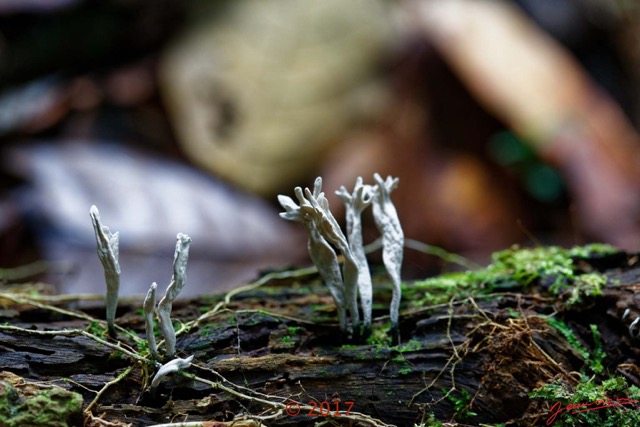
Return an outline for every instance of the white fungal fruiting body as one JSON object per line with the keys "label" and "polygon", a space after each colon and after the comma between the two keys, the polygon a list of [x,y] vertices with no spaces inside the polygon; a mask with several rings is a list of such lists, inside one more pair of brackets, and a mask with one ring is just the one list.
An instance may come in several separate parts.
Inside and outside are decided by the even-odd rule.
{"label": "white fungal fruiting body", "polygon": [[374,179],[376,183],[373,200],[373,212],[374,220],[378,229],[382,235],[382,255],[384,265],[391,279],[393,288],[390,313],[392,328],[395,332],[394,339],[398,339],[397,335],[399,316],[399,306],[401,298],[401,270],[403,257],[404,235],[402,230],[397,212],[390,198],[390,193],[397,187],[399,179],[388,176],[385,182],[379,174],[374,174]]}
{"label": "white fungal fruiting body", "polygon": [[115,316],[117,308],[120,283],[120,268],[118,260],[119,252],[119,233],[117,232],[112,234],[107,226],[102,225],[98,209],[94,204],[90,209],[90,215],[96,238],[98,256],[103,266],[107,290],[106,295],[106,316],[109,334],[114,338],[116,334],[115,327]]}
{"label": "white fungal fruiting body", "polygon": [[186,284],[186,268],[188,260],[189,248],[192,239],[187,235],[179,233],[177,239],[173,265],[173,274],[171,282],[166,291],[164,296],[159,303],[157,308],[158,316],[160,320],[160,328],[165,340],[166,357],[173,357],[175,353],[176,338],[170,316],[172,308],[172,303]]}
{"label": "white fungal fruiting body", "polygon": [[362,178],[358,177],[352,194],[350,194],[345,187],[341,187],[336,193],[343,201],[346,208],[346,220],[347,234],[350,250],[357,265],[357,284],[363,315],[363,323],[365,336],[369,333],[372,319],[372,303],[373,299],[371,275],[365,253],[362,235],[362,221],[361,217],[362,213],[372,202],[372,190],[370,186],[362,184]]}
{"label": "white fungal fruiting body", "polygon": [[286,212],[280,213],[280,216],[285,219],[302,223],[309,237],[308,244],[308,250],[311,260],[317,268],[322,279],[327,286],[337,306],[337,311],[341,329],[345,331],[347,326],[346,319],[346,312],[344,290],[343,282],[337,255],[332,247],[320,233],[315,224],[313,213],[309,212],[305,214],[300,207],[290,197],[281,195],[277,197],[281,205],[285,208]]}
{"label": "white fungal fruiting body", "polygon": [[[347,241],[329,210],[328,203],[321,190],[323,180],[319,177],[315,180],[313,193],[308,188],[303,191],[301,187],[296,187],[294,191],[299,204],[295,203],[292,198],[282,195],[278,196],[278,200],[285,210],[280,216],[285,219],[302,223],[309,236],[308,246],[309,254],[336,303],[341,329],[347,332],[346,310],[348,306],[355,327],[359,329],[359,317],[357,303],[357,266],[349,250]],[[329,243],[333,244],[343,253],[345,260],[341,274],[336,253]]]}
{"label": "white fungal fruiting body", "polygon": [[153,327],[154,323],[153,319],[155,310],[157,284],[153,282],[143,302],[143,308],[145,323],[145,331],[150,352],[153,358],[157,360],[159,357],[157,350],[157,346],[154,334],[154,329]]}
{"label": "white fungal fruiting body", "polygon": [[[156,293],[157,283],[153,282],[143,302],[143,308],[145,323],[145,330],[150,353],[154,359],[159,359],[154,333],[154,315],[156,310],[160,321],[160,330],[164,337],[167,358],[175,357],[176,334],[171,321],[172,304],[186,284],[186,269],[191,239],[188,235],[178,233],[174,256],[172,279],[156,309]],[[106,314],[110,336],[115,337],[115,315],[117,306],[120,281],[120,267],[118,261],[119,250],[118,246],[119,238],[118,233],[110,233],[109,228],[102,225],[97,207],[91,205],[90,214],[96,238],[98,255],[104,267],[107,287],[106,308]],[[168,373],[167,369],[178,369],[182,366],[188,366],[194,356],[187,359],[177,359],[164,366],[154,379],[155,386],[163,374],[163,369]]]}
{"label": "white fungal fruiting body", "polygon": [[305,228],[309,234],[308,251],[311,259],[314,265],[323,267],[318,269],[320,275],[327,286],[332,297],[336,303],[340,326],[342,330],[346,330],[347,325],[344,289],[342,279],[340,268],[337,256],[335,252],[328,242],[322,237],[315,227],[305,224]]}
{"label": "white fungal fruiting body", "polygon": [[323,237],[337,248],[341,252],[344,257],[342,272],[343,273],[344,293],[347,306],[351,314],[354,332],[359,335],[360,323],[360,319],[357,300],[358,300],[358,279],[359,271],[358,264],[352,253],[346,238],[339,225],[330,211],[328,202],[323,193],[319,191],[322,184],[322,178],[317,177],[314,187],[314,194],[309,189],[305,189],[304,195],[304,199],[301,199],[299,188],[295,190],[299,200],[305,200],[306,203],[300,205],[303,211],[313,216],[315,225]]}
{"label": "white fungal fruiting body", "polygon": [[[309,237],[308,247],[310,256],[328,287],[338,307],[338,314],[342,330],[346,331],[346,306],[351,314],[353,326],[354,336],[360,336],[360,318],[358,304],[359,294],[364,320],[364,333],[369,334],[372,318],[372,303],[373,297],[371,276],[364,249],[362,233],[362,213],[369,205],[373,205],[373,215],[377,226],[382,235],[383,249],[383,262],[393,284],[393,291],[390,312],[395,342],[399,340],[398,331],[399,307],[401,296],[400,277],[403,254],[404,237],[397,213],[389,194],[397,187],[398,179],[389,177],[384,182],[379,174],[375,174],[376,186],[364,185],[361,176],[357,179],[353,192],[349,193],[344,186],[336,193],[346,205],[347,239],[329,208],[328,202],[321,189],[323,180],[319,177],[315,180],[313,192],[307,188],[296,187],[294,191],[299,204],[295,203],[290,197],[279,195],[278,200],[285,210],[280,216],[286,219],[303,223]],[[337,248],[344,257],[342,275],[340,275],[336,253],[333,248]]]}
{"label": "white fungal fruiting body", "polygon": [[155,392],[161,380],[166,376],[172,373],[180,371],[188,368],[191,364],[194,356],[192,355],[184,359],[176,358],[168,362],[162,366],[160,368],[152,380],[151,385],[151,391],[152,395],[155,395]]}

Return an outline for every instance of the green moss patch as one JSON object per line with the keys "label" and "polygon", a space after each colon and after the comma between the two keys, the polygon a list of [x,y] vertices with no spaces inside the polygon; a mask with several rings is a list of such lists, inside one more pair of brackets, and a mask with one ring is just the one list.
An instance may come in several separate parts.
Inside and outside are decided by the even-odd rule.
{"label": "green moss patch", "polygon": [[65,427],[77,424],[81,418],[83,399],[80,394],[71,392],[55,386],[41,386],[30,383],[25,383],[19,376],[3,371],[0,375],[0,425],[8,427],[40,426],[55,427]]}
{"label": "green moss patch", "polygon": [[634,426],[640,425],[640,412],[638,412],[638,403],[640,399],[640,389],[633,385],[629,386],[626,380],[620,377],[612,377],[604,380],[599,384],[594,380],[584,376],[581,382],[574,386],[558,381],[551,382],[529,393],[530,398],[537,399],[544,399],[549,405],[547,424],[559,427],[575,427],[582,426],[605,427]]}
{"label": "green moss patch", "polygon": [[572,305],[581,301],[581,297],[601,295],[606,279],[602,274],[591,271],[583,271],[576,261],[594,256],[618,252],[612,245],[594,244],[566,249],[556,246],[529,248],[524,249],[516,247],[494,253],[492,257],[492,263],[483,269],[452,273],[415,282],[410,286],[405,286],[405,296],[412,301],[413,306],[426,306],[446,303],[453,298],[460,299],[470,296],[500,291],[507,291],[524,288],[534,284],[539,284],[548,288],[549,292],[555,295],[567,295],[567,304]]}

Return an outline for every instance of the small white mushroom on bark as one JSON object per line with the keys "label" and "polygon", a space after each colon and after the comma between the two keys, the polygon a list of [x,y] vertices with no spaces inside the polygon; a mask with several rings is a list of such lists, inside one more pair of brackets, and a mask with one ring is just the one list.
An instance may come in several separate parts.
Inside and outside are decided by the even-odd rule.
{"label": "small white mushroom on bark", "polygon": [[399,343],[399,331],[398,327],[399,315],[399,306],[401,298],[401,269],[403,257],[404,236],[396,210],[390,198],[390,194],[398,185],[400,179],[389,176],[385,180],[377,173],[373,175],[376,183],[374,187],[373,208],[373,214],[374,220],[378,229],[382,235],[382,253],[383,263],[390,277],[393,286],[392,299],[390,309],[390,315],[392,326],[392,339]]}
{"label": "small white mushroom on bark", "polygon": [[172,373],[187,369],[191,364],[194,356],[192,355],[184,359],[180,358],[176,358],[172,360],[161,366],[156,374],[152,380],[150,388],[152,396],[155,396],[156,390],[162,379],[166,376]]}
{"label": "small white mushroom on bark", "polygon": [[176,339],[170,315],[172,308],[172,304],[186,283],[186,268],[188,260],[189,248],[192,239],[187,235],[180,233],[177,236],[177,240],[174,257],[172,279],[166,291],[164,296],[159,303],[157,309],[160,322],[160,328],[165,340],[166,357],[172,357],[175,355],[175,349]]}
{"label": "small white mushroom on bark", "polygon": [[115,322],[115,316],[117,308],[120,283],[120,268],[118,260],[119,252],[119,233],[117,232],[112,234],[107,226],[102,225],[98,209],[94,204],[90,209],[90,215],[96,238],[98,256],[103,266],[107,290],[106,295],[106,316],[109,336],[116,337]]}
{"label": "small white mushroom on bark", "polygon": [[368,335],[370,332],[372,317],[372,284],[370,272],[364,248],[362,233],[362,222],[361,217],[362,213],[372,202],[372,188],[368,185],[363,185],[362,177],[358,177],[353,191],[351,194],[343,185],[335,194],[342,199],[346,208],[346,224],[349,247],[357,265],[358,275],[357,282],[361,305],[363,313],[363,318],[364,336]]}
{"label": "small white mushroom on bark", "polygon": [[153,282],[143,302],[143,308],[145,323],[145,329],[150,353],[154,359],[158,360],[159,356],[157,350],[157,346],[154,334],[154,320],[153,320],[155,311],[157,283]]}
{"label": "small white mushroom on bark", "polygon": [[[278,201],[286,211],[279,214],[285,219],[302,223],[309,237],[308,244],[308,249],[309,255],[312,261],[317,268],[322,279],[327,286],[336,304],[340,327],[343,332],[347,331],[345,296],[344,293],[344,285],[337,256],[334,250],[324,237],[323,237],[318,229],[314,220],[315,217],[309,203],[305,201],[302,195],[302,189],[298,186],[295,190],[299,200],[302,199],[301,205],[296,204],[290,197],[282,195],[278,195]],[[321,193],[321,181],[316,180],[313,193],[317,198]],[[301,206],[306,206],[304,211]]]}

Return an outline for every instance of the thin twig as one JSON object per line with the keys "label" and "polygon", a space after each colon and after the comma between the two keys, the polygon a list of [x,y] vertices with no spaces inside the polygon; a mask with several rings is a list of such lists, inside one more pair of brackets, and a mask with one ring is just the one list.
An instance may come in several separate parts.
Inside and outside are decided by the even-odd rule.
{"label": "thin twig", "polygon": [[233,297],[241,293],[253,290],[272,280],[282,279],[297,278],[317,273],[318,271],[316,267],[308,267],[289,271],[277,272],[272,272],[265,275],[256,281],[244,286],[231,290],[225,296],[223,304],[228,305]]}
{"label": "thin twig", "polygon": [[77,329],[55,330],[48,330],[44,331],[21,328],[16,326],[8,325],[0,325],[0,330],[10,331],[22,333],[30,335],[45,336],[65,336],[69,337],[78,336],[84,336],[112,349],[123,353],[136,360],[146,363],[155,363],[158,367],[160,364],[152,361],[127,348],[123,347],[121,342],[115,344],[102,339],[86,331]]}
{"label": "thin twig", "polygon": [[[38,302],[37,299],[44,299],[41,297],[23,297],[8,293],[0,293],[0,300],[6,299],[17,304],[21,304],[28,305],[45,310],[47,310],[70,317],[84,320],[101,324],[102,325],[107,325],[107,322],[103,320],[97,319],[81,312],[63,309],[55,306]],[[125,334],[137,342],[144,340],[130,331],[115,324],[115,329]]]}
{"label": "thin twig", "polygon": [[87,406],[84,411],[86,413],[90,413],[91,408],[95,405],[100,398],[107,390],[111,386],[116,384],[126,377],[130,372],[134,369],[135,365],[131,365],[124,371],[113,380],[105,383],[101,390],[98,391],[95,397]]}
{"label": "thin twig", "polygon": [[71,317],[77,318],[90,321],[97,321],[97,319],[83,313],[75,311],[67,310],[47,304],[39,303],[41,302],[36,301],[30,297],[26,297],[18,296],[14,294],[6,293],[0,293],[0,299],[5,299],[18,304],[30,305],[42,309],[51,311]]}
{"label": "thin twig", "polygon": [[[278,411],[282,411],[287,409],[287,404],[250,396],[240,392],[219,382],[211,381],[186,372],[178,372],[182,375],[196,381],[209,385],[212,389],[222,391],[235,397],[255,403],[259,403],[272,409]],[[392,426],[370,416],[357,412],[351,411],[348,415],[345,413],[340,413],[339,418],[344,419],[344,418],[363,423],[376,427],[392,427]],[[321,416],[319,408],[297,402],[293,402],[300,408],[301,412],[316,412]],[[282,397],[276,397],[279,399],[287,399]],[[277,396],[268,396],[272,398]]]}
{"label": "thin twig", "polygon": [[435,256],[449,263],[456,264],[471,270],[476,270],[482,268],[480,265],[460,255],[449,252],[437,246],[431,245],[412,239],[405,239],[404,243],[404,247]]}

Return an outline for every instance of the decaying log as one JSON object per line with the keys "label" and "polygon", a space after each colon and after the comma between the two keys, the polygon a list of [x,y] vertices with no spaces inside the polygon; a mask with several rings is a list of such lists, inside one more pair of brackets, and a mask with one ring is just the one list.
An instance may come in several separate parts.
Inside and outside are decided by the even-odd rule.
{"label": "decaying log", "polygon": [[[581,261],[585,268],[604,272],[609,279],[603,294],[567,308],[561,298],[547,293],[543,282],[532,287],[470,297],[434,306],[410,308],[404,301],[400,325],[402,344],[394,347],[382,344],[354,343],[341,334],[331,297],[314,275],[278,280],[229,296],[213,296],[175,303],[172,317],[177,320],[177,356],[194,356],[194,364],[182,374],[173,374],[161,382],[154,399],[148,386],[159,365],[144,351],[141,300],[122,301],[118,308],[119,342],[107,337],[102,304],[73,297],[59,298],[2,293],[0,297],[4,310],[0,311],[0,386],[9,387],[8,377],[80,394],[84,403],[84,418],[77,410],[59,425],[118,426],[146,426],[165,423],[231,421],[243,416],[245,425],[302,426],[330,418],[337,425],[418,425],[429,416],[463,425],[495,424],[534,425],[548,419],[549,403],[529,398],[528,393],[555,378],[576,384],[576,373],[585,367],[585,360],[545,318],[553,313],[567,324],[586,348],[594,348],[589,324],[596,324],[601,334],[606,372],[625,377],[630,384],[640,384],[640,371],[637,367],[638,345],[628,334],[628,319],[622,320],[622,312],[630,307],[633,320],[640,313],[634,295],[640,276],[636,255],[619,254]],[[388,329],[387,307],[391,287],[383,283],[375,289],[374,330]],[[455,407],[455,397],[469,393],[467,408]],[[19,395],[21,387],[12,385]]]}

